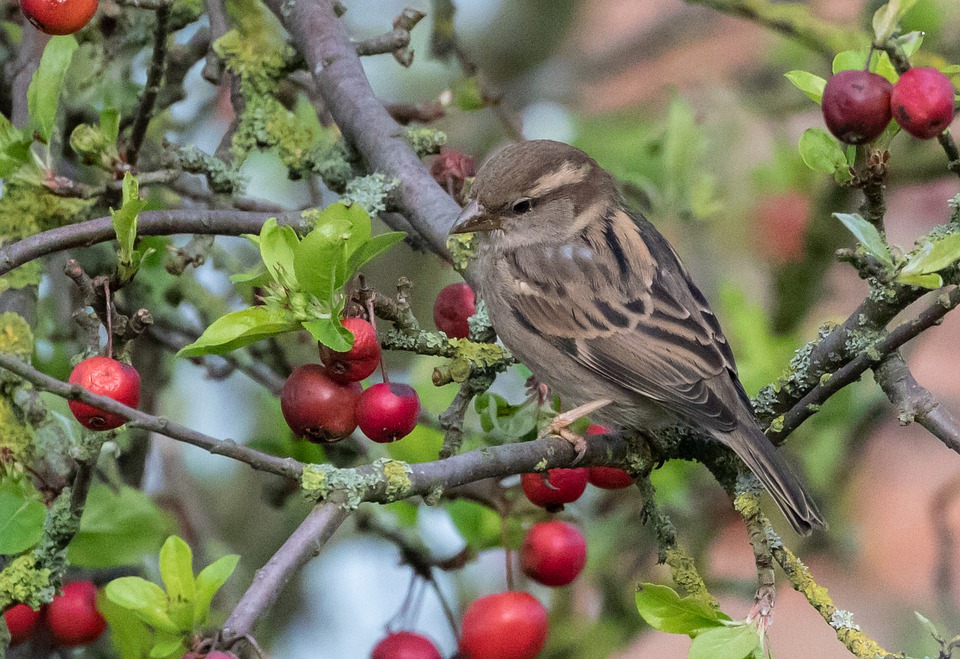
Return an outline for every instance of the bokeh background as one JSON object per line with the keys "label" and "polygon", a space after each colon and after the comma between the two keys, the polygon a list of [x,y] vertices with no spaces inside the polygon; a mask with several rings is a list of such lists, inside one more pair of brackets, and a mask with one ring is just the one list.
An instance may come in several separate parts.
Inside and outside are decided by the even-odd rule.
{"label": "bokeh background", "polygon": [[[745,385],[751,394],[780,375],[796,349],[815,336],[819,325],[843,320],[868,291],[853,269],[834,262],[833,251],[852,240],[830,212],[855,210],[860,199],[803,167],[795,142],[805,128],[823,126],[817,107],[782,76],[794,68],[828,76],[830,63],[820,55],[742,19],[677,0],[457,0],[455,24],[463,45],[489,89],[502,94],[500,110],[461,111],[454,106],[435,125],[449,135],[448,146],[482,158],[518,130],[526,137],[564,140],[581,146],[622,179],[626,192],[674,243],[716,309],[735,350]],[[891,651],[934,655],[937,647],[912,614],[918,610],[950,636],[960,631],[960,589],[950,577],[960,556],[953,539],[960,526],[960,458],[919,427],[904,426],[869,376],[833,399],[791,438],[785,449],[811,485],[830,523],[830,531],[801,541],[777,518],[775,523],[841,608],[854,611],[854,621]],[[575,584],[558,590],[530,589],[552,609],[551,634],[544,658],[685,657],[689,638],[656,632],[645,625],[633,606],[634,583],[670,579],[657,562],[652,532],[639,521],[639,493],[590,491],[563,514],[583,525],[589,542],[589,569]],[[260,629],[259,640],[270,656],[310,659],[365,658],[407,596],[412,574],[393,545],[348,522],[283,595]],[[148,457],[144,485],[174,516],[182,533],[206,561],[228,551],[243,555],[239,572],[226,586],[221,605],[226,609],[307,512],[307,505],[267,476],[158,437]],[[755,586],[755,568],[745,529],[724,494],[700,465],[669,463],[653,476],[659,497],[725,611],[735,618],[746,616]],[[289,442],[276,399],[238,373],[218,380],[188,361],[153,355],[139,369],[171,384],[149,402],[157,411],[208,433],[266,446]],[[438,560],[481,548],[462,571],[438,573],[438,587],[458,613],[475,596],[504,589],[503,551],[486,547],[500,529],[492,514],[461,503],[426,507],[394,506],[368,513],[419,536]],[[380,34],[407,4],[429,14],[414,31],[415,64],[404,70],[387,54],[364,61],[377,94],[387,102],[423,103],[444,97],[463,75],[456,62],[431,60],[429,42],[434,6],[426,0],[345,0],[347,23],[358,38]],[[888,188],[888,239],[909,248],[917,236],[949,218],[948,202],[958,191],[937,144],[896,138]],[[778,659],[849,657],[829,626],[784,582],[779,589],[769,648]],[[908,346],[905,353],[917,379],[954,410],[960,410],[960,318],[955,314]],[[224,91],[213,88],[194,69],[188,78],[189,97],[173,107],[165,125],[170,139],[214,151],[231,118]],[[428,324],[433,297],[458,276],[435,261],[402,245],[366,273],[375,287],[389,292],[401,273],[415,282],[415,311]],[[919,0],[905,22],[927,34],[923,50],[960,62],[960,6],[953,0]],[[294,207],[335,197],[306,181],[288,182],[279,161],[268,152],[247,161],[251,194]],[[222,239],[212,262],[184,275],[224,305],[240,304],[226,278],[256,256],[245,241]],[[456,386],[433,388],[431,359],[387,355],[393,377],[415,384],[433,418],[451,401]],[[415,606],[399,622],[432,637],[449,657],[456,643],[433,589],[415,586]],[[412,436],[388,448],[347,441],[372,460],[385,452],[412,461],[435,458],[440,433],[427,422]],[[805,3],[821,19],[849,27],[866,25],[879,2],[818,0]],[[502,375],[495,390],[515,403],[523,399],[523,373]],[[66,358],[52,340],[40,346],[51,372]],[[303,361],[312,359],[309,343],[285,345]],[[524,521],[537,515],[520,505]]]}

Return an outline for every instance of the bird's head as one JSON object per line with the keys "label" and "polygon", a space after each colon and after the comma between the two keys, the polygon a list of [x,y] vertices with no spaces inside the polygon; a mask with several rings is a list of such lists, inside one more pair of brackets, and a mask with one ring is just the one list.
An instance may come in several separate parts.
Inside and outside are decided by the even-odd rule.
{"label": "bird's head", "polygon": [[612,177],[584,152],[567,144],[546,140],[533,140],[510,145],[499,151],[479,169],[466,205],[449,233],[480,233],[508,248],[564,241],[570,236],[580,231],[594,218],[602,215],[619,197]]}

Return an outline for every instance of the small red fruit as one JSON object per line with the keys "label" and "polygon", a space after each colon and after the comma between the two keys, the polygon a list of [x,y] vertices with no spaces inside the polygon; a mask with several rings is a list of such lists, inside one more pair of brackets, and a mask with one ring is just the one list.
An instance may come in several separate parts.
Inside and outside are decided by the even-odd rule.
{"label": "small red fruit", "polygon": [[472,603],[463,616],[458,650],[468,659],[534,659],[545,644],[548,628],[548,619],[546,610],[535,597],[525,592],[509,591],[483,597]]}
{"label": "small red fruit", "polygon": [[343,352],[335,351],[326,346],[320,346],[320,358],[326,368],[327,375],[335,381],[340,383],[357,382],[371,375],[378,367],[381,356],[381,348],[378,342],[375,329],[369,322],[360,318],[353,317],[342,320],[342,325],[354,335],[354,342],[350,350]]}
{"label": "small red fruit", "polygon": [[758,230],[754,232],[757,246],[762,252],[762,256],[779,265],[800,261],[805,253],[806,234],[811,214],[811,206],[809,197],[796,191],[788,191],[762,197],[755,206],[752,215]]}
{"label": "small red fruit", "polygon": [[601,466],[588,468],[588,482],[596,487],[614,490],[627,488],[634,484],[634,479],[627,471],[616,467],[605,467]]}
{"label": "small red fruit", "polygon": [[410,433],[416,426],[420,411],[420,402],[416,391],[409,385],[398,383],[379,383],[368,388],[361,393],[356,404],[356,416],[359,427],[368,438],[379,443],[388,443],[401,439]]}
{"label": "small red fruit", "polygon": [[74,647],[88,644],[98,639],[106,627],[106,622],[96,607],[97,588],[89,581],[66,583],[63,587],[63,594],[54,596],[53,601],[47,606],[45,621],[50,630],[55,641],[61,646]]}
{"label": "small red fruit", "polygon": [[[95,356],[83,360],[76,365],[69,376],[69,383],[80,385],[91,393],[108,397],[130,407],[137,407],[139,403],[141,379],[139,374],[132,366],[104,356]],[[126,423],[127,419],[119,415],[108,412],[76,400],[69,400],[68,405],[75,418],[85,427],[97,431],[114,429]]]}
{"label": "small red fruit", "polygon": [[534,504],[552,511],[561,509],[563,504],[572,502],[579,498],[585,490],[588,478],[587,470],[583,468],[570,469],[559,468],[548,470],[547,474],[539,473],[526,473],[521,475],[521,486],[528,499]]}
{"label": "small red fruit", "polygon": [[60,35],[73,34],[85,26],[96,12],[98,5],[98,0],[21,0],[21,9],[24,15],[34,27],[47,34],[54,35]]}
{"label": "small red fruit", "polygon": [[12,638],[12,644],[15,645],[28,639],[33,633],[41,614],[23,603],[15,605],[3,613],[8,630]]}
{"label": "small red fruit", "polygon": [[449,337],[463,339],[468,337],[469,333],[468,319],[476,313],[475,293],[467,283],[458,283],[446,286],[438,295],[435,302],[433,312],[435,326]]}
{"label": "small red fruit", "polygon": [[536,523],[527,534],[521,549],[521,566],[526,575],[541,584],[554,587],[568,585],[579,575],[586,563],[586,541],[582,533],[573,525],[558,520]]}
{"label": "small red fruit", "polygon": [[920,67],[907,70],[893,87],[890,101],[893,115],[899,125],[908,133],[920,139],[930,139],[942,133],[950,124],[954,115],[954,89],[950,79],[938,70],[933,68]]}
{"label": "small red fruit", "polygon": [[318,364],[306,364],[295,369],[288,378],[281,391],[281,409],[285,420],[296,436],[305,438],[316,443],[331,443],[349,436],[357,427],[355,409],[361,390],[360,383],[341,384],[333,381],[326,373],[324,367]]}
{"label": "small red fruit", "polygon": [[406,631],[392,632],[384,638],[374,647],[370,659],[442,659],[441,655],[431,640],[422,635]]}
{"label": "small red fruit", "polygon": [[849,144],[860,144],[868,142],[881,134],[891,119],[890,100],[892,86],[888,80],[877,74],[862,70],[845,70],[833,75],[827,82],[822,96],[821,107],[825,122],[831,133],[840,140]]}

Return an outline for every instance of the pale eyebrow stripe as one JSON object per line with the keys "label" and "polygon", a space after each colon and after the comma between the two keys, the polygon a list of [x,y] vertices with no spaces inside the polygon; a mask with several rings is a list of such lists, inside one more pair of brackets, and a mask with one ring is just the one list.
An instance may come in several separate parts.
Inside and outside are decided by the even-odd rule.
{"label": "pale eyebrow stripe", "polygon": [[591,169],[589,164],[585,164],[578,167],[569,161],[565,161],[560,168],[541,177],[527,193],[531,197],[540,197],[564,186],[571,185],[582,182],[587,176]]}

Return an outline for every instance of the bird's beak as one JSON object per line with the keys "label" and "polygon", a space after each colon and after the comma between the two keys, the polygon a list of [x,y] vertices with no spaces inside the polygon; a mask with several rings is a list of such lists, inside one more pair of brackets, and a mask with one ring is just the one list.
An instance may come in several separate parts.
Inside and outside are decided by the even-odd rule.
{"label": "bird's beak", "polygon": [[496,216],[489,214],[485,208],[478,203],[477,199],[472,199],[464,208],[451,228],[449,234],[458,234],[486,231],[490,231],[501,228],[500,221]]}

